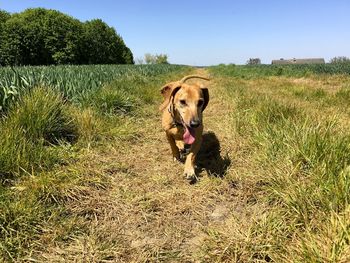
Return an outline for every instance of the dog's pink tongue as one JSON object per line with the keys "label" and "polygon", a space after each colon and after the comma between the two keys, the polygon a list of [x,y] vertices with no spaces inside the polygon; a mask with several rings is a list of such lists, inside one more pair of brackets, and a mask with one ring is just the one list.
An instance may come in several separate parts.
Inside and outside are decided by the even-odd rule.
{"label": "dog's pink tongue", "polygon": [[195,130],[191,128],[185,127],[185,132],[183,136],[183,141],[184,139],[185,144],[189,144],[189,145],[194,143],[195,139]]}

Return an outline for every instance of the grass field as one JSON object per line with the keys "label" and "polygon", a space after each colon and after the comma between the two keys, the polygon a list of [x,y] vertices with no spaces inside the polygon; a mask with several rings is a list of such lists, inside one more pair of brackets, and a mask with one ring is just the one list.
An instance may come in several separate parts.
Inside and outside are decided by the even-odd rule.
{"label": "grass field", "polygon": [[[350,78],[347,67],[331,71],[326,64],[327,71],[316,71],[312,68],[288,67],[279,70],[274,67],[221,66],[203,69],[176,66],[156,67],[121,67],[109,66],[34,68],[1,69],[0,86],[2,105],[0,148],[0,259],[5,262],[350,262],[350,214],[349,198],[350,186],[350,139],[349,120]],[[164,83],[194,73],[212,77],[209,87],[211,100],[204,114],[204,143],[198,158],[199,181],[192,185],[182,177],[183,166],[172,161],[170,150],[160,125],[160,114],[157,109],[161,101],[159,90]]]}

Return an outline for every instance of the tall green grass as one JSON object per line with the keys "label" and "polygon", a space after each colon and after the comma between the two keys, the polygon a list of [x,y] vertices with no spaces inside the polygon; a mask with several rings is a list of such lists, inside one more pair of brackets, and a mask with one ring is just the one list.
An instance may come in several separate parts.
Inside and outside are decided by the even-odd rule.
{"label": "tall green grass", "polygon": [[30,172],[33,168],[51,165],[58,161],[54,153],[54,149],[50,145],[57,144],[61,141],[71,142],[75,140],[77,136],[76,129],[73,119],[67,113],[67,107],[64,103],[62,96],[50,89],[44,88],[36,88],[29,91],[21,98],[9,108],[7,116],[1,120],[0,125],[1,134],[0,141],[0,177],[4,175],[12,175],[20,173],[21,170]]}

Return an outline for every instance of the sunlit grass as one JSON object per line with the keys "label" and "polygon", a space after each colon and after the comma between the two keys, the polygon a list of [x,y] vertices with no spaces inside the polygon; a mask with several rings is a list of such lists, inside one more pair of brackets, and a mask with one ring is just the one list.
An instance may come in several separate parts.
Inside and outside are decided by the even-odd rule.
{"label": "sunlit grass", "polygon": [[[318,76],[310,74],[310,81],[297,81],[274,77],[274,79],[251,79],[242,84],[233,72],[230,76],[224,67],[222,75],[227,77],[224,85],[234,107],[231,117],[232,132],[237,135],[238,140],[243,140],[245,147],[249,149],[251,170],[254,166],[254,174],[240,175],[241,179],[263,184],[255,189],[264,193],[258,202],[266,209],[261,217],[256,215],[255,220],[249,224],[249,228],[239,232],[232,227],[231,231],[221,232],[210,240],[206,252],[215,249],[225,251],[220,256],[227,261],[230,257],[243,262],[259,261],[292,262],[345,262],[350,259],[348,255],[350,234],[347,230],[347,224],[344,220],[349,208],[350,179],[349,175],[350,155],[350,131],[344,122],[345,118],[338,117],[346,112],[348,103],[347,94],[348,79],[342,76],[344,82],[334,79],[327,83],[324,78],[320,83]],[[220,68],[213,69],[217,76],[221,76]],[[213,258],[219,258],[216,254]]]}

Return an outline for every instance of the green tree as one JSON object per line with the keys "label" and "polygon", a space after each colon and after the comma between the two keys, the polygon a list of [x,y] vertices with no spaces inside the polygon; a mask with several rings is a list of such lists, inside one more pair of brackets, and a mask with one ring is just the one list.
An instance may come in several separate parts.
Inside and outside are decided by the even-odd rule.
{"label": "green tree", "polygon": [[168,56],[165,54],[159,54],[153,55],[149,53],[146,53],[145,56],[144,60],[146,64],[168,64]]}
{"label": "green tree", "polygon": [[114,28],[110,27],[100,19],[93,19],[95,20],[88,21],[84,23],[84,63],[89,64],[133,64],[133,57],[131,51],[126,46],[122,38],[117,33]]}
{"label": "green tree", "polygon": [[330,63],[334,64],[341,63],[350,63],[350,58],[349,58],[345,56],[340,56],[336,57],[333,57],[330,61]]}
{"label": "green tree", "polygon": [[165,54],[158,54],[160,55],[156,55],[156,63],[159,64],[169,64],[168,61],[168,56]]}
{"label": "green tree", "polygon": [[146,53],[144,57],[144,60],[146,64],[155,64],[155,56],[149,53]]}
{"label": "green tree", "polygon": [[0,12],[0,64],[5,65],[38,65],[61,64],[118,64],[133,63],[133,56],[131,51],[125,44],[123,40],[116,32],[114,28],[110,27],[101,20],[97,19],[84,23],[60,12],[41,8],[32,8],[20,13],[11,15],[5,12]]}
{"label": "green tree", "polygon": [[78,20],[54,10],[49,10],[46,18],[44,22],[44,26],[48,32],[44,36],[44,40],[45,46],[51,55],[53,60],[54,64],[80,64],[82,59],[82,52],[81,48],[83,43],[83,27],[82,23]]}
{"label": "green tree", "polygon": [[79,56],[81,43],[82,27],[81,23],[77,20],[54,10],[48,10],[41,8],[28,9],[21,13],[15,14],[5,22],[3,30],[3,39],[1,47],[2,60],[12,65],[41,65],[71,63],[75,64],[79,62]]}
{"label": "green tree", "polygon": [[260,65],[261,63],[261,62],[260,58],[249,58],[249,59],[246,64],[249,65]]}
{"label": "green tree", "polygon": [[6,22],[11,16],[9,13],[4,10],[1,10],[0,8],[0,26],[2,26],[2,24]]}
{"label": "green tree", "polygon": [[5,65],[5,61],[2,61],[1,58],[2,57],[1,52],[1,48],[3,40],[3,29],[5,22],[12,16],[9,13],[3,10],[0,10],[0,66],[3,65]]}
{"label": "green tree", "polygon": [[11,65],[16,65],[21,64],[22,56],[22,37],[23,31],[21,27],[15,26],[18,24],[16,19],[10,19],[9,18],[10,22],[7,21],[2,25],[0,53],[0,63],[6,65],[10,64]]}
{"label": "green tree", "polygon": [[134,64],[134,58],[131,50],[124,44],[123,51],[123,57],[125,61],[126,64]]}

